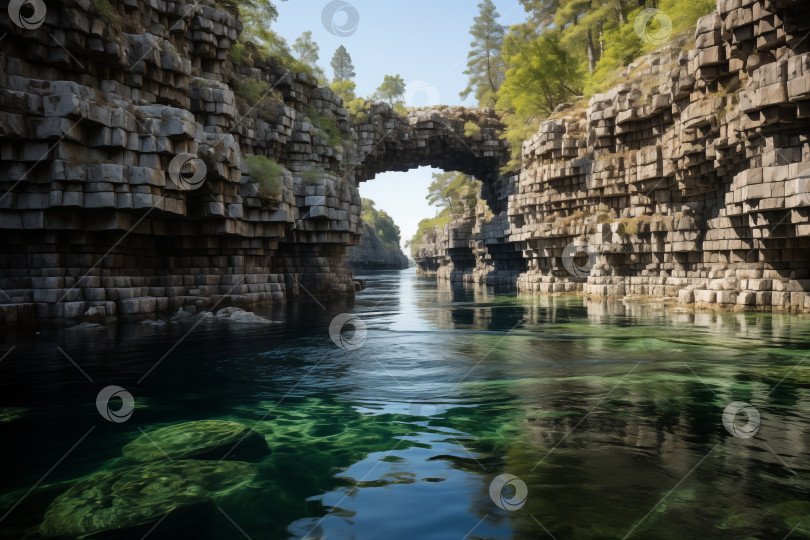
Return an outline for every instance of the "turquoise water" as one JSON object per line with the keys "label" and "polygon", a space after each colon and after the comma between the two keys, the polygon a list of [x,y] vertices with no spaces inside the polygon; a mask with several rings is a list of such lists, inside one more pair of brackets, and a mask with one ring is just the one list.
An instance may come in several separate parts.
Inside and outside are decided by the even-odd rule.
{"label": "turquoise water", "polygon": [[[304,303],[268,316],[282,322],[270,325],[243,325],[221,322],[124,327],[117,331],[77,329],[7,336],[0,348],[0,374],[0,450],[4,464],[0,497],[0,538],[41,538],[45,511],[80,479],[92,484],[103,475],[123,473],[164,479],[135,488],[85,491],[80,500],[89,522],[105,522],[104,538],[436,538],[679,539],[690,538],[800,538],[810,536],[810,361],[810,319],[759,314],[688,314],[648,305],[586,303],[575,297],[518,296],[490,288],[441,284],[406,271],[365,275],[369,285],[352,307]],[[212,461],[156,461],[137,469],[121,455],[124,445],[166,426],[208,419],[237,421],[263,435],[270,452],[244,464],[239,451],[222,463],[232,482],[214,476]],[[121,424],[104,420],[95,405],[99,391],[112,384],[133,394],[133,416]],[[345,310],[360,317],[369,331],[357,350],[340,349],[330,338],[329,322]],[[731,402],[745,402],[759,413],[758,429],[747,439],[745,414],[736,416],[737,428],[723,426],[723,411]],[[155,518],[126,529],[113,528],[146,508]],[[120,504],[114,519],[97,511],[110,497]],[[168,467],[178,467],[189,485],[175,486]],[[491,495],[492,482],[506,473],[513,481]]]}

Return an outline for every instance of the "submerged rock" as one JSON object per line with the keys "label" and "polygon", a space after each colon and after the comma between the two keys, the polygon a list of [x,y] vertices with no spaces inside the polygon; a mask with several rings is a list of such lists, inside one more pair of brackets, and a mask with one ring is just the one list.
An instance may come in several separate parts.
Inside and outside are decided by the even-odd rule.
{"label": "submerged rock", "polygon": [[162,519],[170,510],[173,515],[181,515],[177,511],[215,503],[218,499],[235,490],[246,486],[254,477],[256,470],[254,465],[242,462],[225,462],[190,460],[159,462],[135,466],[120,470],[98,473],[78,482],[54,500],[47,510],[39,530],[44,537],[83,536],[141,526]]}
{"label": "submerged rock", "polygon": [[125,458],[137,461],[151,461],[169,458],[174,459],[192,458],[201,459],[238,459],[242,461],[258,461],[269,453],[268,444],[262,435],[238,422],[218,420],[203,420],[168,426],[144,434],[126,445],[122,451]]}
{"label": "submerged rock", "polygon": [[31,409],[24,407],[0,407],[0,423],[9,423],[18,420],[27,414]]}

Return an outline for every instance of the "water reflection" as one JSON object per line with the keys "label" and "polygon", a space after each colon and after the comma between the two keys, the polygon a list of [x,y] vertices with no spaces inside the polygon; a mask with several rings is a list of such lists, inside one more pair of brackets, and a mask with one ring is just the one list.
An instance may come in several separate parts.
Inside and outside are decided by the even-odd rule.
{"label": "water reflection", "polygon": [[[20,335],[0,348],[17,347],[0,365],[0,437],[13,443],[0,446],[3,462],[16,464],[5,473],[0,516],[53,466],[91,425],[95,429],[0,526],[1,538],[18,538],[36,529],[48,504],[77,477],[121,466],[121,448],[144,430],[197,419],[220,418],[245,422],[265,437],[272,451],[248,489],[236,493],[224,510],[252,538],[314,537],[463,538],[611,538],[782,538],[795,526],[794,535],[809,534],[810,403],[809,320],[788,316],[681,312],[647,304],[590,302],[574,296],[520,296],[479,285],[439,283],[406,271],[366,275],[369,285],[353,306],[311,302],[287,306],[285,323],[260,327],[203,324],[185,337],[188,327],[125,327],[116,332],[46,332],[32,340]],[[100,419],[93,403],[100,386],[119,384],[134,394],[137,407],[130,422],[115,425]],[[370,331],[362,348],[352,352],[336,347],[327,333],[331,318],[347,309],[361,317]],[[752,404],[762,416],[758,433],[750,440],[733,436],[722,424],[723,409],[734,400]],[[512,474],[525,483],[528,495],[522,508],[512,512],[498,507],[490,496],[490,482],[500,474]],[[193,531],[200,538],[232,537],[239,531],[217,511]],[[88,380],[55,347],[60,346],[93,381]],[[138,385],[145,372],[164,356],[158,367]]]}

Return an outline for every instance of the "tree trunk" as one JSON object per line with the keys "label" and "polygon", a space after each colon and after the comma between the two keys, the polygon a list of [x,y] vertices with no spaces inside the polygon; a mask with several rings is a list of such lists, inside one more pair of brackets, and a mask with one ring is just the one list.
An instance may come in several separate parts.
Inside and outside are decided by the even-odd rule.
{"label": "tree trunk", "polygon": [[587,33],[587,53],[588,57],[589,73],[593,73],[595,66],[596,60],[591,28],[588,28]]}
{"label": "tree trunk", "polygon": [[603,26],[601,20],[600,22],[596,23],[598,24],[599,36],[599,44],[600,48],[598,61],[599,59],[600,61],[602,57],[603,59],[604,53]]}

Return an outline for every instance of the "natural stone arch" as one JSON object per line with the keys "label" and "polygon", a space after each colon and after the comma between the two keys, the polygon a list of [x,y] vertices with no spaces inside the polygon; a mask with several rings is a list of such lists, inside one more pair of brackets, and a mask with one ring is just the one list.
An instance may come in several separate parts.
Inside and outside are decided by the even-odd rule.
{"label": "natural stone arch", "polygon": [[458,171],[472,176],[483,182],[482,195],[496,215],[505,209],[506,197],[502,189],[509,177],[500,172],[509,160],[509,150],[507,142],[501,138],[503,124],[494,109],[484,109],[457,107],[440,107],[416,110],[401,116],[385,104],[374,104],[370,112],[370,122],[356,127],[357,139],[357,164],[349,173],[357,183],[372,179],[379,173],[391,171],[406,171],[423,166],[429,166],[448,171]]}
{"label": "natural stone arch", "polygon": [[504,232],[508,227],[507,209],[513,174],[506,169],[510,156],[508,143],[501,137],[504,126],[494,109],[484,109],[443,106],[412,111],[401,116],[385,104],[374,104],[369,112],[370,122],[355,127],[357,146],[352,160],[357,165],[346,174],[357,184],[373,179],[379,173],[390,171],[406,171],[422,166],[429,166],[447,171],[458,171],[472,176],[482,182],[482,196],[495,216],[488,220],[479,220],[475,214],[454,220],[452,226],[436,232],[422,254],[422,260],[442,277],[458,281],[471,281],[504,284],[514,284],[517,275],[526,269],[521,252],[514,243],[506,241]]}

